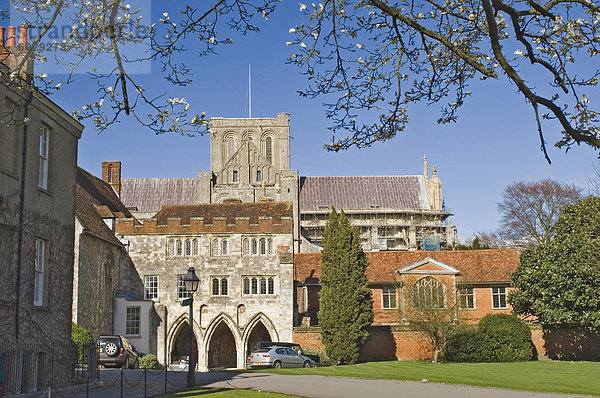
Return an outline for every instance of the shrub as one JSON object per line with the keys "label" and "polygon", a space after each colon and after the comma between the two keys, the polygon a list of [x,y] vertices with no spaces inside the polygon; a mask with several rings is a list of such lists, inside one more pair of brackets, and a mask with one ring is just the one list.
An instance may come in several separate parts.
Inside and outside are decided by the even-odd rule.
{"label": "shrub", "polygon": [[302,350],[303,354],[316,355],[318,355],[320,360],[319,362],[319,366],[331,366],[333,361],[329,358],[324,350],[318,349],[313,347],[309,347]]}
{"label": "shrub", "polygon": [[484,338],[483,351],[483,356],[486,357],[486,361],[497,362],[528,361],[532,359],[533,354],[531,340],[531,332],[528,326],[520,319],[512,315],[504,314],[488,314],[479,322],[478,329],[478,333]]}
{"label": "shrub", "polygon": [[138,362],[140,368],[153,369],[159,369],[160,365],[158,361],[156,356],[153,354],[143,354],[145,355],[140,355]]}
{"label": "shrub", "polygon": [[444,357],[445,361],[460,362],[483,362],[487,360],[483,356],[482,348],[485,344],[483,336],[475,330],[464,330],[451,335],[448,339],[446,345],[446,349]]}
{"label": "shrub", "polygon": [[82,363],[86,362],[87,358],[87,349],[89,345],[94,342],[94,340],[91,334],[88,330],[81,326],[73,322],[72,327],[71,337],[72,341],[76,343],[78,351],[78,362]]}

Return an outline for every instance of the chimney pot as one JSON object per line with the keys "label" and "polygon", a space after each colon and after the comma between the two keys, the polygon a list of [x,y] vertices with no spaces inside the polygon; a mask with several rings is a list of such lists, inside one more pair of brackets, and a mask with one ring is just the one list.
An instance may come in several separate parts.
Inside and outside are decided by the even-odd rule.
{"label": "chimney pot", "polygon": [[0,46],[4,47],[5,43],[5,39],[4,41],[5,35],[5,27],[0,27]]}
{"label": "chimney pot", "polygon": [[6,47],[15,47],[16,45],[16,28],[13,26],[9,26],[8,29],[8,33],[6,43]]}
{"label": "chimney pot", "polygon": [[24,24],[23,23],[20,27],[19,32],[19,45],[23,45],[26,46],[28,41],[28,29],[26,25]]}

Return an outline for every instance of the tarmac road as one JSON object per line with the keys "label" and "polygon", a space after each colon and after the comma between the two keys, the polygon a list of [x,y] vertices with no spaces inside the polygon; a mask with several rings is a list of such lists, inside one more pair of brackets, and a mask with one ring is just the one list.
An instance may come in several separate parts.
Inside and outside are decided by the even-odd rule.
{"label": "tarmac road", "polygon": [[[278,392],[306,397],[325,398],[338,398],[365,397],[369,398],[392,397],[396,398],[409,397],[456,398],[472,397],[499,398],[521,398],[530,397],[537,398],[576,397],[576,395],[528,392],[513,390],[437,383],[424,383],[408,381],[356,379],[307,375],[280,375],[267,373],[213,372],[196,373],[196,386],[245,389]],[[121,383],[120,370],[102,370],[101,376],[103,387],[89,390],[89,397],[95,398],[144,397],[144,392],[149,396],[163,393],[165,386],[165,373],[154,371],[146,373],[146,387],[144,391],[144,370],[123,370],[123,395],[121,395]],[[167,377],[167,391],[185,390],[187,372],[177,372],[169,371]],[[53,397],[86,398],[86,390],[76,392],[58,391],[52,394]]]}

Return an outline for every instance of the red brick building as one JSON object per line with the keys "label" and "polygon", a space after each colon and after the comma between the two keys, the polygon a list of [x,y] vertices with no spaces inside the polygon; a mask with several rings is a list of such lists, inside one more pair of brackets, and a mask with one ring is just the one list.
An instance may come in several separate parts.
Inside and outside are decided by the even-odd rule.
{"label": "red brick building", "polygon": [[[516,269],[519,263],[519,252],[515,250],[473,250],[469,251],[401,251],[367,252],[369,265],[366,271],[373,298],[374,320],[371,330],[371,337],[363,349],[362,358],[372,360],[397,359],[427,359],[431,353],[424,336],[410,329],[407,320],[411,315],[411,309],[417,305],[412,303],[415,291],[426,292],[426,300],[435,300],[447,308],[456,308],[458,317],[469,323],[475,323],[489,313],[511,313],[507,298],[511,285],[510,273]],[[322,349],[317,317],[319,305],[318,293],[320,289],[321,255],[297,253],[294,258],[294,276],[296,293],[297,317],[294,340],[305,346]]]}

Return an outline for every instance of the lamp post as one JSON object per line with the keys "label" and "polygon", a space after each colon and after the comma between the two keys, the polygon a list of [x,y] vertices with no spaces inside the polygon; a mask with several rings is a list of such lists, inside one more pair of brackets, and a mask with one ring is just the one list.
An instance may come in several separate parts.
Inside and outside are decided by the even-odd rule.
{"label": "lamp post", "polygon": [[196,365],[193,341],[194,341],[193,324],[193,295],[197,290],[199,283],[199,279],[196,274],[194,267],[189,267],[187,274],[183,277],[185,290],[189,293],[190,297],[189,312],[189,357],[188,364],[187,387],[190,388],[194,387],[195,383],[195,371]]}

